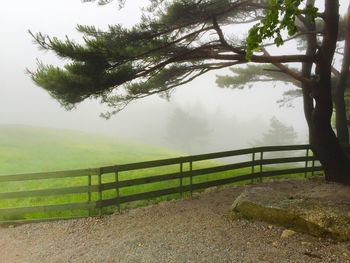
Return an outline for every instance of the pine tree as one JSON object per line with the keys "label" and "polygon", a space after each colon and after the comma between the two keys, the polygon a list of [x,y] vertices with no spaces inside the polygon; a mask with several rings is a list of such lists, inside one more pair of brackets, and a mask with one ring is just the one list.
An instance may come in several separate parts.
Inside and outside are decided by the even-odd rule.
{"label": "pine tree", "polygon": [[280,121],[279,121],[275,116],[270,119],[270,127],[268,132],[263,134],[262,139],[258,141],[256,141],[255,145],[273,146],[276,145],[291,145],[296,144],[297,140],[297,134],[294,130],[293,126],[287,126]]}
{"label": "pine tree", "polygon": [[[310,141],[313,150],[324,167],[326,180],[350,184],[350,162],[342,149],[331,126],[332,104],[331,84],[332,64],[338,36],[339,0],[325,0],[322,14],[313,6],[314,0],[171,0],[150,0],[150,5],[141,22],[130,29],[118,25],[110,26],[108,31],[104,32],[92,26],[77,26],[78,31],[84,35],[84,43],[80,44],[68,38],[61,40],[38,33],[33,36],[42,49],[54,51],[60,58],[72,60],[62,68],[50,65],[39,64],[37,70],[31,73],[33,80],[47,91],[65,107],[71,108],[88,98],[98,98],[103,103],[115,108],[111,115],[135,100],[156,94],[168,96],[173,88],[186,83],[210,71],[250,62],[273,64],[285,73],[301,83],[303,95],[305,117],[309,127]],[[272,55],[263,47],[267,40],[272,39],[274,45],[278,47],[284,43],[283,32],[287,31],[291,37],[297,33],[296,17],[305,22],[309,31],[304,33],[308,40],[308,45],[305,54],[285,55]],[[250,31],[246,40],[238,37],[228,38],[227,27],[236,23],[244,23],[248,24],[260,20]],[[299,72],[291,71],[284,63],[301,63],[303,69]],[[323,20],[323,31],[318,33],[315,29],[315,17]],[[336,97],[341,99],[342,89],[338,89]],[[321,34],[321,43],[316,42]],[[345,62],[345,69],[350,67]]]}

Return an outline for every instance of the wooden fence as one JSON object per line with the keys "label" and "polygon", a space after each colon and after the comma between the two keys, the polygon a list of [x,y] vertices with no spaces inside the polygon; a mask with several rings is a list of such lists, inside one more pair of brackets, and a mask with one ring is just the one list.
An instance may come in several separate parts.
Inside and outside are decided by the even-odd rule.
{"label": "wooden fence", "polygon": [[[295,145],[291,146],[283,146],[261,147],[213,153],[143,162],[116,165],[91,169],[11,175],[0,176],[0,219],[1,223],[52,220],[63,218],[83,217],[105,213],[116,209],[120,210],[122,204],[143,200],[148,200],[163,196],[190,194],[194,191],[210,187],[245,181],[261,180],[265,177],[298,174],[306,176],[317,171],[322,171],[322,168],[314,157],[308,145]],[[231,158],[240,158],[236,162]],[[142,172],[145,172],[146,176],[141,176]],[[154,187],[147,187],[154,184]]]}

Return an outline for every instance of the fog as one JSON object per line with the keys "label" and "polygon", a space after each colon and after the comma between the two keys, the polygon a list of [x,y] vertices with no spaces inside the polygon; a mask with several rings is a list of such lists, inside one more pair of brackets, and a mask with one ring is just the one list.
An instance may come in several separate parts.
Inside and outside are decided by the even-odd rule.
{"label": "fog", "polygon": [[[54,54],[42,52],[34,45],[28,30],[60,37],[68,36],[74,39],[82,39],[75,30],[76,24],[95,25],[103,29],[109,24],[121,23],[129,27],[137,22],[140,14],[139,8],[148,1],[127,1],[126,7],[119,11],[117,2],[101,7],[94,3],[83,3],[79,0],[37,0],[29,1],[21,0],[19,1],[3,1],[0,16],[0,24],[2,35],[0,54],[1,59],[0,64],[0,124],[18,124],[87,131],[132,139],[140,142],[174,148],[189,152],[215,151],[248,147],[269,129],[269,120],[274,116],[286,125],[293,126],[298,135],[298,142],[306,142],[307,130],[304,118],[301,99],[294,99],[294,108],[280,107],[276,101],[282,98],[282,93],[292,87],[281,83],[257,83],[251,89],[241,90],[219,89],[215,83],[215,74],[224,74],[229,71],[213,72],[176,89],[168,102],[156,96],[135,102],[109,120],[100,118],[99,114],[107,109],[94,100],[85,101],[72,111],[67,111],[63,108],[43,90],[35,85],[25,72],[26,68],[35,69],[37,59],[47,64],[61,65],[65,62],[57,59]],[[181,147],[180,138],[173,139],[169,134],[169,128],[172,116],[177,109],[187,113],[193,118],[205,123],[207,134],[191,140],[191,128],[187,128],[189,136],[184,144],[190,147]],[[184,125],[180,120],[178,125]]]}

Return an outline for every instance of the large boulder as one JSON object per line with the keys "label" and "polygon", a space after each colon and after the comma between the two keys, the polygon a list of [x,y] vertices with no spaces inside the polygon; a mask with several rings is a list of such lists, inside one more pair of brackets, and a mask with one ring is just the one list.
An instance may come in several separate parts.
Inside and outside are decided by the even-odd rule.
{"label": "large boulder", "polygon": [[345,241],[350,240],[350,187],[340,185],[332,183],[328,184],[319,180],[290,180],[263,184],[247,188],[234,202],[232,209],[232,217],[258,220],[267,222],[288,228],[300,232],[322,237],[330,237],[340,241]]}

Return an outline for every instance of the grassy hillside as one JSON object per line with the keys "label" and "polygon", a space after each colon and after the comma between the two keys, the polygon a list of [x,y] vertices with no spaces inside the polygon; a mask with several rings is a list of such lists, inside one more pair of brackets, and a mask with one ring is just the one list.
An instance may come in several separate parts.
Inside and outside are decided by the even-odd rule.
{"label": "grassy hillside", "polygon": [[[99,167],[109,165],[159,159],[179,156],[180,154],[155,147],[138,144],[132,142],[74,131],[22,126],[11,125],[0,125],[0,175],[36,172],[41,172]],[[41,180],[1,183],[0,188],[0,193],[27,191],[77,186],[86,186],[88,182],[86,175],[81,177],[54,179],[41,179]],[[25,207],[56,204],[87,202],[87,193],[81,194],[55,195],[40,197],[15,198],[0,200],[0,208],[15,207]],[[171,165],[166,167],[147,169],[120,173],[119,178],[121,180],[151,176],[158,174],[179,172],[179,165]],[[171,180],[162,182],[124,188],[120,191],[120,195],[125,195],[179,186],[179,180]],[[0,216],[1,220],[8,220],[53,217],[86,215],[87,211],[76,210],[60,212],[28,214],[24,216],[8,215]],[[102,182],[115,182],[115,174],[103,174]],[[116,196],[115,190],[104,191],[104,199],[112,198]],[[207,181],[210,177],[215,179],[214,175],[205,175],[193,181],[195,182]],[[214,162],[201,162],[196,168],[210,166]],[[179,194],[156,199],[163,200],[170,198],[178,198]],[[99,198],[96,192],[91,197],[94,202]],[[92,185],[97,185],[97,176],[92,178]],[[224,172],[215,178],[227,176]],[[148,201],[138,203],[142,205]],[[189,170],[188,166],[183,168]]]}
{"label": "grassy hillside", "polygon": [[150,146],[137,144],[132,142],[99,135],[94,135],[82,132],[14,125],[0,125],[0,175],[9,174],[46,171],[65,170],[83,168],[90,168],[121,163],[125,163],[164,158],[178,156],[179,154],[163,149]]}
{"label": "grassy hillside", "polygon": [[[178,156],[181,154],[154,147],[148,146],[87,133],[64,130],[39,128],[24,126],[0,126],[0,175],[35,172],[41,172],[87,168],[95,168],[103,166],[126,163],[160,159]],[[44,195],[37,194],[33,195],[31,191],[44,190],[50,190],[60,188],[83,187],[90,185],[97,185],[98,176],[93,176],[91,182],[85,173],[80,176],[67,178],[31,180],[16,182],[4,182],[0,184],[0,193],[12,193],[11,197],[0,199],[0,209],[50,205],[57,204],[82,203],[101,200],[97,192],[93,192],[91,196],[89,192],[57,194],[49,192]],[[190,178],[174,179],[153,183],[123,187],[119,190],[113,189],[103,191],[102,199],[107,200],[119,196],[126,196],[134,194],[166,189],[190,184]],[[28,212],[10,215],[3,210],[0,220],[8,220],[59,217],[86,216],[90,212],[87,210],[80,210],[56,212],[45,211],[32,214]],[[118,174],[120,181],[131,179],[179,172],[180,167],[178,164],[146,169],[123,171]],[[194,184],[250,173],[251,167],[223,172],[219,172],[197,176],[192,179]],[[193,170],[220,165],[219,161],[200,161],[193,164]],[[102,175],[102,183],[115,182],[116,178],[114,173]],[[160,197],[152,201],[159,201],[182,197],[177,193],[166,196]],[[148,204],[148,200],[137,202],[131,206]],[[189,162],[182,166],[184,171],[190,171]],[[14,196],[12,192],[25,192],[26,196],[18,197],[18,193]],[[113,212],[115,207],[107,207],[104,212]],[[122,206],[129,207],[129,203]],[[95,210],[91,214],[98,214]]]}

